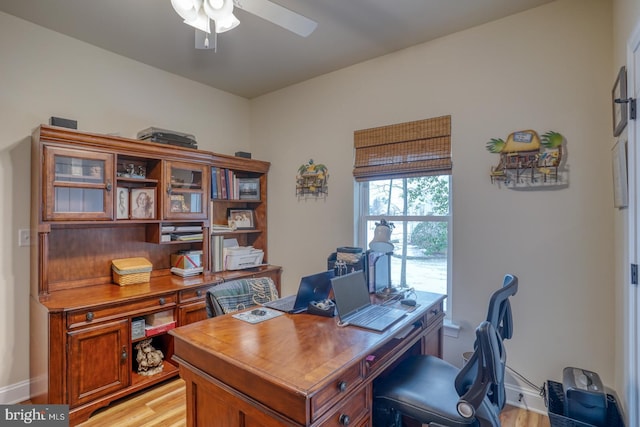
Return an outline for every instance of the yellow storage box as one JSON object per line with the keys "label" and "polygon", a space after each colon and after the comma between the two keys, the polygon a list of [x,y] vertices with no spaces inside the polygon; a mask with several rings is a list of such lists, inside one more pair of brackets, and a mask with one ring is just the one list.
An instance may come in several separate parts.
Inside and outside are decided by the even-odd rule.
{"label": "yellow storage box", "polygon": [[135,258],[128,258],[112,260],[112,265],[113,281],[121,286],[149,282],[152,269],[152,263],[145,258],[141,257],[137,257]]}

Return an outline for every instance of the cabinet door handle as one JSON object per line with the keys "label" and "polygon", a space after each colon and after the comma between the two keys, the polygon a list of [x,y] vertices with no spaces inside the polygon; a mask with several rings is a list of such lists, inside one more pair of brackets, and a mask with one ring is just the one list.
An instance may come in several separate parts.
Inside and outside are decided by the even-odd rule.
{"label": "cabinet door handle", "polygon": [[341,414],[339,418],[339,423],[344,426],[348,426],[350,423],[350,418],[348,415],[344,414]]}
{"label": "cabinet door handle", "polygon": [[107,180],[106,183],[106,191],[109,192],[112,190],[112,185],[111,180]]}
{"label": "cabinet door handle", "polygon": [[128,356],[127,351],[125,346],[122,347],[121,357],[121,361],[123,362],[127,360]]}
{"label": "cabinet door handle", "polygon": [[172,192],[172,188],[171,184],[168,184],[167,187],[167,194],[169,194],[169,196]]}
{"label": "cabinet door handle", "polygon": [[196,293],[197,296],[200,297],[202,296],[202,290],[197,290]]}
{"label": "cabinet door handle", "polygon": [[86,315],[86,320],[88,321],[92,321],[94,318],[94,313],[92,312],[88,312]]}
{"label": "cabinet door handle", "polygon": [[159,298],[159,304],[161,305],[165,305],[166,301],[164,297],[160,297],[162,298]]}

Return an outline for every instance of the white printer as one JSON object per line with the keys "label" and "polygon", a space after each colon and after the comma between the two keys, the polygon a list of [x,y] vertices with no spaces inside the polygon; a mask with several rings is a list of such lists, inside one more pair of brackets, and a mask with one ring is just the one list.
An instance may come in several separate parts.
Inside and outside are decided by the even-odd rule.
{"label": "white printer", "polygon": [[251,246],[241,247],[243,246],[237,246],[233,247],[225,247],[225,259],[224,261],[226,270],[239,270],[258,266],[262,264],[264,253],[262,249],[256,249]]}

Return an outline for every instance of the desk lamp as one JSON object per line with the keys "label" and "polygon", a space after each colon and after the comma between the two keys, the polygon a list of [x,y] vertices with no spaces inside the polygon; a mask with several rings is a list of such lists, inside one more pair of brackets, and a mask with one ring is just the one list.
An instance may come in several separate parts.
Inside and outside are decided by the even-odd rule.
{"label": "desk lamp", "polygon": [[[385,219],[381,219],[379,223],[376,223],[376,227],[374,231],[374,237],[369,244],[369,247],[371,251],[384,254],[391,256],[395,247],[391,241],[391,233],[394,226],[393,223],[388,223]],[[397,293],[397,289],[392,286],[390,276],[386,287],[377,293],[383,297],[388,297]]]}

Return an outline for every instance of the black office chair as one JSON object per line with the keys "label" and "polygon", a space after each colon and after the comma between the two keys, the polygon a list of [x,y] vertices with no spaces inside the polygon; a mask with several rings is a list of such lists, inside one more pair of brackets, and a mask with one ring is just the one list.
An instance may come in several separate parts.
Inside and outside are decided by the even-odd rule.
{"label": "black office chair", "polygon": [[[503,386],[506,357],[501,337],[490,322],[484,320],[476,330],[476,346],[473,356],[461,370],[436,356],[411,356],[400,364],[392,373],[381,380],[374,383],[374,427],[401,426],[401,416],[406,416],[426,425],[456,427],[500,427],[499,416],[500,408],[493,404],[487,395],[492,385]],[[465,381],[467,372],[473,368],[477,372],[472,382]]]}
{"label": "black office chair", "polygon": [[[474,345],[474,352],[467,363],[459,370],[454,366],[432,356],[414,356],[403,362],[385,379],[374,384],[374,427],[400,426],[401,414],[413,418],[425,424],[452,426],[500,426],[499,415],[506,402],[503,379],[506,365],[506,355],[503,344],[504,339],[511,339],[513,332],[513,324],[509,297],[517,294],[518,280],[516,276],[507,273],[504,278],[502,288],[494,292],[490,298],[487,319],[476,329],[476,341]],[[479,405],[471,404],[472,411],[465,402],[474,402]],[[493,343],[493,336],[497,337],[499,344]],[[486,327],[484,323],[489,324],[491,328]]]}

